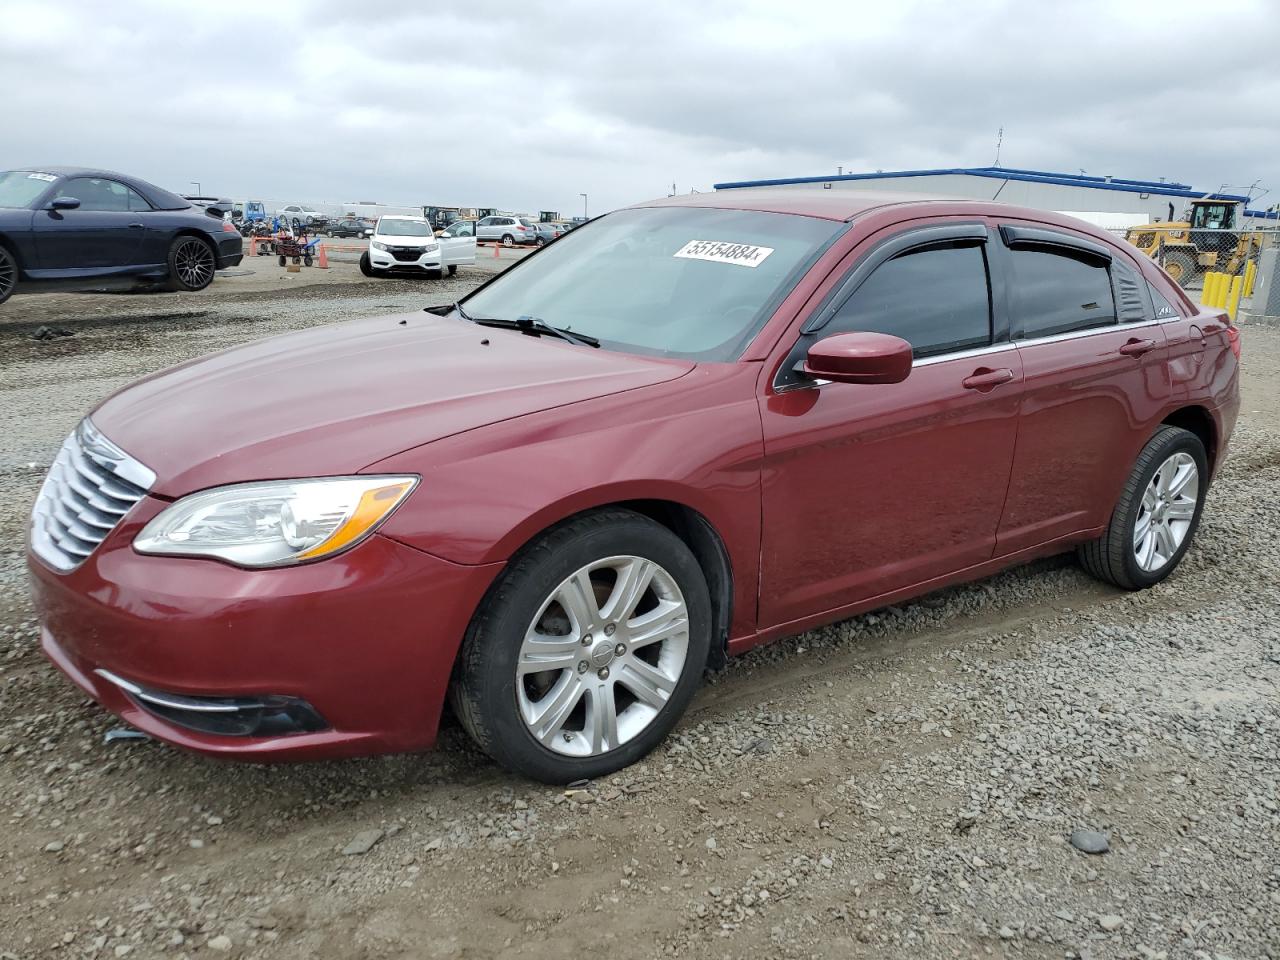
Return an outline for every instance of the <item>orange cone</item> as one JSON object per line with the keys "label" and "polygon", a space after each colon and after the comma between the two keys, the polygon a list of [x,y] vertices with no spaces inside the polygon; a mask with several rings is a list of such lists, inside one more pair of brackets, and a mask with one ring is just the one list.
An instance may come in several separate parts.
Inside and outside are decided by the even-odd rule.
{"label": "orange cone", "polygon": [[323,269],[329,269],[326,250],[326,244],[322,243],[317,245],[317,250],[318,254],[317,263],[318,268]]}

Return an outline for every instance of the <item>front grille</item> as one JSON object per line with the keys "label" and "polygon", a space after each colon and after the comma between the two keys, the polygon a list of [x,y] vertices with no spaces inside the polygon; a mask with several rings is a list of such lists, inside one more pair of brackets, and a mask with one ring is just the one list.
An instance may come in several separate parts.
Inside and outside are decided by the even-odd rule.
{"label": "front grille", "polygon": [[32,550],[46,563],[61,571],[73,570],[88,557],[155,481],[154,473],[110,442],[86,418],[66,440],[49,471],[34,506],[31,525]]}
{"label": "front grille", "polygon": [[415,262],[422,256],[423,252],[422,248],[413,248],[393,247],[390,250],[395,260],[403,262]]}

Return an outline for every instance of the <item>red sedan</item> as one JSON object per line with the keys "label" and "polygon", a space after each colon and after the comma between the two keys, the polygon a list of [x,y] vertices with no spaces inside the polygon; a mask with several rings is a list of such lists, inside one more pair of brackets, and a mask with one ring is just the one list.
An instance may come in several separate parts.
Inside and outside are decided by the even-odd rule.
{"label": "red sedan", "polygon": [[1068,217],[996,204],[791,189],[672,198],[605,215],[512,267],[454,305],[309,330],[244,346],[149,377],[105,400],[65,443],[34,506],[29,559],[47,656],[104,707],[157,738],[205,753],[256,760],[318,758],[431,747],[446,699],[479,746],[507,767],[552,783],[602,775],[645,756],[679,720],[707,667],[764,642],[1046,555],[1075,550],[1093,575],[1130,590],[1167,578],[1190,545],[1237,414],[1239,334],[1222,311],[1195,306],[1157,266],[1109,235]]}

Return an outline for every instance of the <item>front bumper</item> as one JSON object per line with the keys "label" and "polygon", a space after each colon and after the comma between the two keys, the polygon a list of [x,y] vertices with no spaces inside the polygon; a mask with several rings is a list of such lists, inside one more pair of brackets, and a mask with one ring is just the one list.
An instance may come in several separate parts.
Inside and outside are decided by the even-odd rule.
{"label": "front bumper", "polygon": [[442,263],[442,250],[438,247],[434,251],[424,253],[412,260],[403,260],[399,259],[389,252],[376,250],[371,247],[369,251],[370,262],[373,269],[412,272],[437,271],[441,269]]}
{"label": "front bumper", "polygon": [[[62,575],[27,553],[44,653],[71,679],[103,707],[155,738],[206,754],[261,761],[327,758],[426,749],[433,745],[456,651],[474,610],[502,564],[467,566],[450,563],[377,534],[340,556],[295,567],[251,571],[208,560],[142,556],[130,547],[134,536],[165,504],[148,496],[80,567]],[[276,721],[283,710],[298,722],[255,724],[244,731],[199,729],[180,713],[159,708],[144,695],[160,692],[182,709],[194,703],[262,704]]]}

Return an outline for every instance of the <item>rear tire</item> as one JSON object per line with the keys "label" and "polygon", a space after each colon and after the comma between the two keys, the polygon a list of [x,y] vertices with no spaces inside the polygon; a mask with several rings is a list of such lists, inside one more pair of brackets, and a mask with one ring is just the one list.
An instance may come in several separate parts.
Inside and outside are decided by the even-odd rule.
{"label": "rear tire", "polygon": [[550,530],[518,553],[481,603],[467,631],[449,690],[454,711],[474,741],[499,764],[544,783],[564,783],[603,776],[637,761],[659,744],[680,718],[700,683],[711,642],[711,604],[706,581],[690,549],[667,528],[630,510],[612,509],[576,518]]}
{"label": "rear tire", "polygon": [[216,270],[216,255],[210,244],[196,236],[184,235],[175,238],[170,246],[167,259],[168,267],[167,290],[193,292],[205,289],[212,283]]}
{"label": "rear tire", "polygon": [[1081,564],[1092,576],[1126,590],[1146,589],[1162,581],[1172,573],[1188,549],[1199,525],[1209,477],[1205,448],[1198,437],[1185,429],[1163,425],[1141,451],[1105,531],[1100,538],[1077,548]]}
{"label": "rear tire", "polygon": [[6,247],[0,245],[0,304],[4,303],[13,293],[17,285],[19,274],[16,258]]}

